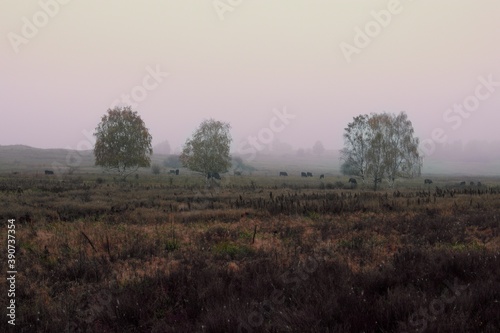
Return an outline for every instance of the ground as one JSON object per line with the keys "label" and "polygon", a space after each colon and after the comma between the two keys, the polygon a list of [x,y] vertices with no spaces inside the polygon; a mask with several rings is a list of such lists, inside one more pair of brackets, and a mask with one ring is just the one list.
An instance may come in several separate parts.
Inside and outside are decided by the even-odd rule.
{"label": "ground", "polygon": [[[257,175],[225,176],[223,180],[208,185],[203,177],[181,172],[180,176],[141,174],[124,182],[114,181],[111,176],[94,173],[53,176],[30,174],[0,174],[0,220],[16,219],[16,286],[16,330],[27,332],[384,332],[498,332],[500,307],[500,189],[498,179],[486,179],[481,186],[456,186],[456,179],[436,178],[431,186],[423,184],[423,179],[397,182],[395,189],[387,188],[374,192],[360,185],[354,189],[347,183],[348,177],[328,176],[324,179]],[[4,227],[0,245],[6,250],[7,231]],[[2,296],[0,305],[5,309],[8,297]],[[4,318],[1,331],[9,329]]]}

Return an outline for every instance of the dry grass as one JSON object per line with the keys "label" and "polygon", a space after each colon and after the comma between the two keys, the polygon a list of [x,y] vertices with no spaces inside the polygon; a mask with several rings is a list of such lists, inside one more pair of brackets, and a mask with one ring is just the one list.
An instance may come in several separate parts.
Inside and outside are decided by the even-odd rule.
{"label": "dry grass", "polygon": [[[35,179],[15,180],[25,190],[21,194],[8,190],[0,191],[0,219],[16,218],[17,223],[18,261],[18,321],[21,331],[48,332],[78,329],[93,332],[235,332],[246,325],[256,332],[362,332],[404,332],[425,328],[427,332],[465,332],[474,330],[493,332],[499,330],[500,222],[500,193],[498,189],[454,189],[443,196],[435,192],[411,189],[376,193],[359,190],[304,188],[250,187],[246,185],[207,190],[190,184],[169,187],[149,181],[122,184],[84,181],[75,177],[63,183]],[[434,317],[419,318],[418,311],[438,299],[447,282],[457,280],[469,287]],[[248,317],[263,318],[249,326]]]}

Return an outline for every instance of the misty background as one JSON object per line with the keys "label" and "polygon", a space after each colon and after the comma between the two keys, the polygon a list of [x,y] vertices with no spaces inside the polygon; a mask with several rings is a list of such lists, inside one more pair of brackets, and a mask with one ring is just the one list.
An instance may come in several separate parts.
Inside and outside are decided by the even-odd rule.
{"label": "misty background", "polygon": [[[47,0],[24,2],[10,0],[0,2],[0,145],[23,145],[42,148],[88,149],[89,137],[109,107],[125,104],[122,96],[140,92],[145,83],[149,88],[139,99],[132,99],[132,103],[151,132],[155,153],[177,153],[203,119],[211,118],[231,123],[234,154],[248,147],[249,137],[254,137],[270,126],[276,110],[285,110],[294,117],[278,132],[273,130],[272,141],[258,153],[304,157],[325,154],[333,158],[343,144],[342,133],[353,117],[362,114],[405,111],[413,124],[416,137],[429,140],[437,127],[446,135],[446,142],[437,144],[431,155],[424,161],[424,172],[442,172],[470,161],[471,171],[483,169],[478,165],[486,165],[494,169],[500,164],[500,142],[499,125],[500,86],[478,105],[477,109],[461,119],[459,127],[445,120],[446,111],[475,93],[481,77],[500,82],[500,46],[497,42],[500,2],[413,1],[399,0],[398,14],[391,15],[389,23],[348,61],[340,46],[343,42],[355,46],[357,27],[363,30],[369,22],[375,21],[374,14],[387,9],[391,1],[244,1],[221,14],[214,6],[214,1],[74,1]],[[22,35],[35,20],[41,22],[29,38]],[[319,154],[312,149],[318,141],[326,151]],[[14,46],[16,38],[24,38],[24,43]],[[433,161],[432,167],[426,169],[426,161]]]}

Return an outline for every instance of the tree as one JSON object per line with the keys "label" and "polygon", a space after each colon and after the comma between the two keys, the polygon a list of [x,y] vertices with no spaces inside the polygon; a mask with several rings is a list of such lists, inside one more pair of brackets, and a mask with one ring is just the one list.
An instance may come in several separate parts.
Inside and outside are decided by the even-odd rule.
{"label": "tree", "polygon": [[341,167],[342,173],[349,175],[360,176],[364,183],[365,179],[367,166],[367,157],[371,133],[368,122],[368,115],[361,115],[356,117],[355,117],[353,122],[348,124],[347,128],[345,128],[344,139],[344,149],[341,150],[341,158],[344,162]]}
{"label": "tree", "polygon": [[355,117],[353,122],[348,124],[344,134],[344,147],[341,151],[341,158],[343,162],[341,169],[344,174],[358,176],[364,181],[368,178],[372,180],[376,191],[383,179],[387,178],[391,188],[398,177],[410,178],[420,175],[422,160],[418,152],[419,139],[414,137],[414,132],[411,122],[403,111],[402,112],[398,115],[384,113],[382,114],[362,115]]}
{"label": "tree", "polygon": [[318,140],[319,141],[316,141],[312,148],[314,154],[318,156],[324,155],[325,149],[322,142]]}
{"label": "tree", "polygon": [[176,168],[180,168],[182,166],[182,162],[180,160],[180,156],[178,155],[168,155],[166,159],[163,161],[163,165],[166,167]]}
{"label": "tree", "polygon": [[384,137],[387,142],[386,161],[386,172],[391,188],[394,184],[396,177],[411,178],[420,175],[422,160],[418,151],[419,139],[414,137],[414,130],[411,122],[403,111],[402,112],[398,115],[388,115],[385,128],[387,129]]}
{"label": "tree", "polygon": [[243,159],[239,156],[232,156],[232,160],[231,163],[234,169],[234,171],[246,171],[251,172],[256,170],[255,168],[251,166],[244,163]]}
{"label": "tree", "polygon": [[231,165],[230,146],[232,139],[229,132],[230,128],[230,124],[210,119],[202,122],[191,138],[187,139],[180,158],[184,166],[194,171],[200,172],[206,175],[210,172],[222,173],[227,171]]}
{"label": "tree", "polygon": [[122,108],[118,107],[108,110],[107,114],[103,116],[94,134],[96,141],[94,148],[95,161],[95,165],[103,167],[109,171],[116,172],[125,180],[127,176],[138,170],[139,167],[150,167],[152,148],[151,144],[152,138],[144,123],[136,111],[132,111],[130,105]]}
{"label": "tree", "polygon": [[159,175],[161,172],[161,166],[158,164],[153,164],[151,167],[152,173],[155,175]]}

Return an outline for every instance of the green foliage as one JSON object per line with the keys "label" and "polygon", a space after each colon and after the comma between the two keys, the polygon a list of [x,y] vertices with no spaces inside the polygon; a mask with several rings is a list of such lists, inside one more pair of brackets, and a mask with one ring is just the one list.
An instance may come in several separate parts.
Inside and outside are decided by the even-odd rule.
{"label": "green foliage", "polygon": [[167,240],[165,243],[165,251],[170,252],[172,252],[178,249],[180,245],[178,241],[176,240]]}
{"label": "green foliage", "polygon": [[226,172],[231,165],[231,158],[229,154],[230,144],[232,140],[229,132],[230,128],[230,124],[210,119],[202,122],[200,126],[195,132],[192,137],[186,141],[180,159],[185,166],[192,170],[205,174],[209,172]]}
{"label": "green foliage", "polygon": [[419,176],[422,164],[422,160],[418,151],[419,139],[413,136],[414,132],[411,121],[409,121],[405,112],[396,115],[387,113],[357,116],[345,129],[344,138],[344,148],[341,152],[342,165],[341,170],[343,174],[358,176],[364,180],[372,179],[375,191],[383,179],[387,179],[390,185],[394,186],[394,182],[398,177],[408,178]]}
{"label": "green foliage", "polygon": [[240,245],[235,243],[229,242],[222,242],[215,245],[213,249],[214,253],[219,256],[224,256],[222,257],[228,256],[232,259],[241,259],[253,253],[253,249],[248,246],[244,245]]}
{"label": "green foliage", "polygon": [[129,175],[134,172],[140,167],[149,167],[150,165],[152,150],[151,142],[152,138],[144,123],[136,111],[132,111],[131,107],[127,106],[122,108],[116,107],[113,109],[109,109],[107,114],[103,116],[94,134],[96,141],[94,149],[95,160],[95,164],[117,173],[125,179]]}

